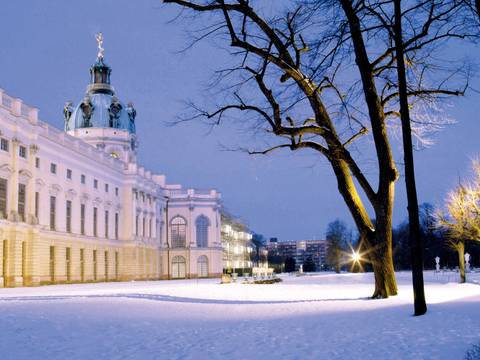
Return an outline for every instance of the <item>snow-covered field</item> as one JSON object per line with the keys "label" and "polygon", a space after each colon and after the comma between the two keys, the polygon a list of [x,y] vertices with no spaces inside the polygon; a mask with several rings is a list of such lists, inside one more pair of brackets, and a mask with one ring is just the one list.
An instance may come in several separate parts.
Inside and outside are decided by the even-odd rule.
{"label": "snow-covered field", "polygon": [[409,273],[398,273],[399,295],[386,300],[368,300],[373,288],[372,274],[334,274],[324,273],[301,277],[285,276],[282,283],[271,285],[236,284],[220,285],[217,280],[196,280],[45,286],[34,288],[0,289],[0,359],[70,359],[357,359],[462,359],[472,344],[480,343],[480,274],[470,274],[470,283],[461,285],[454,283],[454,275],[437,275],[426,272],[426,292],[430,306],[428,315],[420,317],[412,317],[412,294]]}

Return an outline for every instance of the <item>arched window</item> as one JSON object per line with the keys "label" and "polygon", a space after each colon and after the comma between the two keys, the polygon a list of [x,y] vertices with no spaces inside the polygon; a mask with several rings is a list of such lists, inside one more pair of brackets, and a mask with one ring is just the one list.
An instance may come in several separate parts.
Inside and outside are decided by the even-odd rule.
{"label": "arched window", "polygon": [[172,260],[172,278],[185,278],[186,276],[186,262],[184,257],[182,256],[174,256]]}
{"label": "arched window", "polygon": [[198,277],[208,277],[208,260],[207,256],[203,255],[199,257],[197,261],[197,271]]}
{"label": "arched window", "polygon": [[196,241],[197,247],[208,247],[208,234],[209,220],[206,216],[202,215],[200,215],[196,220]]}
{"label": "arched window", "polygon": [[177,248],[186,247],[186,220],[179,216],[177,216],[172,219],[170,223],[171,233],[171,243],[173,248]]}

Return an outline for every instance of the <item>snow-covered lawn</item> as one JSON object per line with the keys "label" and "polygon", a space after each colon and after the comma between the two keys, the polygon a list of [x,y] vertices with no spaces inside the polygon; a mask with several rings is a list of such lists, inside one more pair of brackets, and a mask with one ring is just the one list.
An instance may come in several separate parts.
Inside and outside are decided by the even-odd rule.
{"label": "snow-covered lawn", "polygon": [[301,277],[285,276],[282,283],[271,285],[219,284],[217,279],[47,286],[34,288],[0,289],[0,359],[230,359],[462,359],[472,344],[480,343],[480,274],[469,274],[470,283],[461,285],[452,282],[454,277],[426,272],[426,292],[430,306],[428,315],[420,317],[412,317],[412,294],[409,273],[398,273],[399,295],[386,300],[368,300],[373,284],[372,274],[334,274],[324,273]]}

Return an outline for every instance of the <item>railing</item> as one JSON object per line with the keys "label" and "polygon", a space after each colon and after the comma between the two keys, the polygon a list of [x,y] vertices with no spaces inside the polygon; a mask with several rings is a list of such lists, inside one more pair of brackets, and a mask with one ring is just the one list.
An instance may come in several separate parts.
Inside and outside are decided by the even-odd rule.
{"label": "railing", "polygon": [[215,191],[217,190],[210,190],[188,189],[166,189],[170,196],[174,198],[192,197],[193,198],[215,198],[219,196],[219,194]]}

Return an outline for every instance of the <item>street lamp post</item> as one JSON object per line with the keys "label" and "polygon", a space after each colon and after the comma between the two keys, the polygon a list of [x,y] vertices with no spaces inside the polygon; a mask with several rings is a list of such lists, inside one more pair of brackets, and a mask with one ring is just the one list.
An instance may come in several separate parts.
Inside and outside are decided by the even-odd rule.
{"label": "street lamp post", "polygon": [[165,221],[166,227],[165,225],[166,233],[167,255],[167,279],[170,280],[170,253],[169,234],[169,223],[168,210],[170,197],[166,196],[165,195],[166,203],[165,211],[166,223]]}

